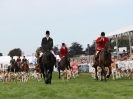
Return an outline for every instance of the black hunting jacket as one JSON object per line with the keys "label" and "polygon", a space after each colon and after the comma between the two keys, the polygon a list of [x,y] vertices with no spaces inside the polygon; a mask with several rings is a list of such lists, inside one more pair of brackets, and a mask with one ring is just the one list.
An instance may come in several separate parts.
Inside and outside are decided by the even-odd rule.
{"label": "black hunting jacket", "polygon": [[48,41],[46,37],[45,36],[42,40],[41,44],[42,50],[43,52],[52,50],[53,46],[53,39],[49,37]]}

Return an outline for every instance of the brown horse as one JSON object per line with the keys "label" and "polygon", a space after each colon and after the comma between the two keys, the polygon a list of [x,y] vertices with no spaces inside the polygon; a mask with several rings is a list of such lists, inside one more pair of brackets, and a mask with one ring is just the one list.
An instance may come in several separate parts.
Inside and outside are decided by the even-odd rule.
{"label": "brown horse", "polygon": [[[95,71],[95,76],[98,81],[97,70],[98,65],[100,68],[101,66],[102,71],[101,72],[101,80],[103,80],[103,76],[105,81],[106,81],[106,78],[109,78],[111,74],[111,61],[112,63],[111,59],[111,55],[109,47],[110,49],[109,44],[108,42],[105,47],[102,51],[100,51],[98,55],[98,59],[94,61],[96,61],[96,64],[94,65]],[[109,73],[107,76],[107,72],[105,68],[106,67],[108,67],[109,71]]]}
{"label": "brown horse", "polygon": [[59,78],[60,80],[61,77],[61,69],[62,71],[69,70],[70,70],[71,66],[70,68],[70,59],[68,55],[66,55],[66,56],[62,58],[60,62],[56,63],[58,64],[57,70],[58,68]]}
{"label": "brown horse", "polygon": [[20,69],[22,72],[28,72],[29,71],[29,67],[28,63],[24,62],[25,63],[21,64]]}

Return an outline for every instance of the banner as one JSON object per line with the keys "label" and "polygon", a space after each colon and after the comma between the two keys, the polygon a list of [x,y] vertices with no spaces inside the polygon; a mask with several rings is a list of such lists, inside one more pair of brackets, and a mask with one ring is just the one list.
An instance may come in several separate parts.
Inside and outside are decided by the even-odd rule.
{"label": "banner", "polygon": [[117,62],[118,66],[118,68],[123,68],[128,69],[129,68],[133,68],[133,60],[129,61],[119,61]]}

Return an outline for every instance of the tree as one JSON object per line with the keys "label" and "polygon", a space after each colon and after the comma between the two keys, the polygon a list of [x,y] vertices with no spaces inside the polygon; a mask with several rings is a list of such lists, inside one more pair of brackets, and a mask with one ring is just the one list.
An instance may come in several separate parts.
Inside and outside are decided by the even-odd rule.
{"label": "tree", "polygon": [[0,56],[3,56],[3,53],[0,53]]}
{"label": "tree", "polygon": [[22,54],[22,50],[20,48],[17,48],[10,50],[11,51],[7,54],[10,56],[21,56]]}
{"label": "tree", "polygon": [[[118,39],[118,47],[127,47],[128,51],[130,47],[129,46],[129,40],[127,39]],[[112,47],[114,48],[116,45],[116,41],[114,40],[115,41],[111,42]],[[132,44],[133,46],[133,41]]]}
{"label": "tree", "polygon": [[71,57],[83,54],[83,50],[82,45],[76,42],[73,42],[70,48],[69,49],[69,53]]}
{"label": "tree", "polygon": [[92,42],[94,43],[90,46],[89,51],[89,55],[94,55],[96,51],[95,48],[95,42]]}
{"label": "tree", "polygon": [[90,44],[87,44],[87,48],[85,49],[85,53],[86,55],[90,55]]}

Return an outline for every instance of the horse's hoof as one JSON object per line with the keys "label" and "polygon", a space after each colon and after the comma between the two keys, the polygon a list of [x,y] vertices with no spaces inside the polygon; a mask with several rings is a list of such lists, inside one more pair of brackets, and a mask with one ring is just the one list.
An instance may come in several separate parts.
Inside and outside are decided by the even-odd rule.
{"label": "horse's hoof", "polygon": [[45,84],[50,84],[47,82],[45,82]]}
{"label": "horse's hoof", "polygon": [[95,79],[98,80],[98,78]]}
{"label": "horse's hoof", "polygon": [[96,80],[98,80],[98,77],[96,77]]}
{"label": "horse's hoof", "polygon": [[45,80],[45,84],[51,84],[51,81],[47,80]]}
{"label": "horse's hoof", "polygon": [[46,85],[47,83],[47,85],[52,83],[50,82],[45,82]]}
{"label": "horse's hoof", "polygon": [[45,80],[45,84],[48,84],[48,80]]}
{"label": "horse's hoof", "polygon": [[111,77],[109,76],[111,75],[107,75],[107,78]]}
{"label": "horse's hoof", "polygon": [[103,81],[103,79],[100,80]]}
{"label": "horse's hoof", "polygon": [[50,81],[49,79],[48,84],[51,84],[51,80]]}

